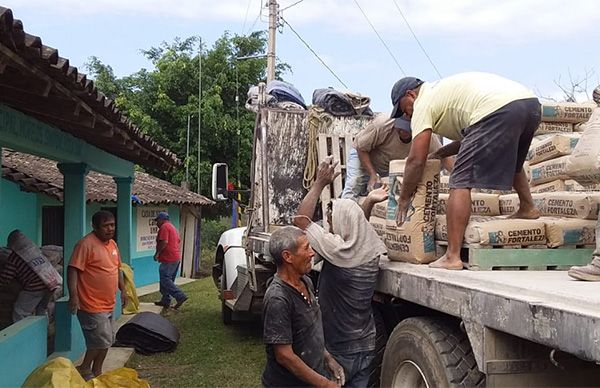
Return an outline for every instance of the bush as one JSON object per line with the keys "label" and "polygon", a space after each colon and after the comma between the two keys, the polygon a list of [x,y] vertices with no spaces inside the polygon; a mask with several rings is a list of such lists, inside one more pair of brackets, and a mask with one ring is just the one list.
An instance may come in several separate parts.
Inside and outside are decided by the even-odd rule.
{"label": "bush", "polygon": [[201,232],[202,244],[203,248],[211,249],[215,249],[219,239],[222,233],[226,231],[229,227],[221,220],[206,220],[206,219],[202,221]]}

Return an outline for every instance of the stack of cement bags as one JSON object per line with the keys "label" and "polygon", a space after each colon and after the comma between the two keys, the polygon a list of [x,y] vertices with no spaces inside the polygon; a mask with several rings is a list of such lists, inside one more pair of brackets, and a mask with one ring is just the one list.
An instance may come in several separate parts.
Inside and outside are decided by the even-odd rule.
{"label": "stack of cement bags", "polygon": [[[21,285],[15,280],[14,280],[6,286],[0,288],[0,330],[4,329],[12,324],[12,314],[14,302],[15,302],[21,289]],[[9,248],[0,247],[0,271],[3,269],[8,258],[8,257],[12,252]]]}
{"label": "stack of cement bags", "polygon": [[594,109],[595,104],[559,103],[542,103],[542,122],[536,132],[536,136],[533,140],[527,157],[531,174],[530,182],[532,187],[532,192],[566,191],[565,182],[570,179],[567,170],[567,163],[580,138],[581,134],[573,131],[582,128],[581,123],[588,121]]}

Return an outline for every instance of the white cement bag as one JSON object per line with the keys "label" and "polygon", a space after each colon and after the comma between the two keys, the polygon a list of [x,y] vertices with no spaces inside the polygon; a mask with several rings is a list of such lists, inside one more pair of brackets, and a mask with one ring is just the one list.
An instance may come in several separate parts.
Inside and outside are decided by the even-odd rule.
{"label": "white cement bag", "polygon": [[440,175],[440,181],[439,192],[440,194],[445,193],[443,194],[448,194],[450,190],[449,185],[449,181],[450,177],[447,175]]}
{"label": "white cement bag", "polygon": [[598,212],[598,200],[600,196],[586,193],[564,192],[532,194],[535,205],[540,211],[542,216],[588,219],[596,219]]}
{"label": "white cement bag", "polygon": [[559,179],[565,180],[569,178],[567,171],[567,162],[571,156],[563,156],[561,157],[545,161],[531,166],[531,180],[530,184],[533,186]]}
{"label": "white cement bag", "polygon": [[562,103],[550,102],[542,102],[542,122],[556,122],[579,123],[588,121],[596,105],[595,103],[572,103],[566,102]]}
{"label": "white cement bag", "polygon": [[585,129],[577,145],[568,159],[567,166],[567,171],[570,176],[581,184],[593,184],[600,183],[600,108],[595,108],[592,116],[586,124]]}
{"label": "white cement bag", "polygon": [[562,156],[569,155],[571,154],[578,142],[580,135],[572,133],[573,134],[561,134],[552,136],[531,146],[527,155],[527,159],[531,165]]}
{"label": "white cement bag", "polygon": [[386,232],[386,220],[387,219],[378,217],[372,216],[369,219],[370,224],[372,225],[375,231],[382,240],[383,241],[384,241]]}
{"label": "white cement bag", "polygon": [[572,180],[566,180],[565,183],[565,191],[580,192],[593,192],[600,191],[600,183],[594,184],[590,184],[584,185],[580,184],[576,181],[571,179]]}
{"label": "white cement bag", "polygon": [[595,228],[597,221],[593,220],[587,220],[568,218],[555,218],[545,217],[540,219],[544,222],[546,230],[547,242],[548,247],[557,247],[565,245],[591,245],[595,244]]}
{"label": "white cement bag", "polygon": [[541,122],[535,133],[536,136],[541,135],[555,133],[562,133],[573,132],[574,129],[573,124],[569,123],[553,122]]}
{"label": "white cement bag", "polygon": [[441,164],[439,160],[428,160],[425,166],[422,177],[418,185],[409,207],[406,222],[400,227],[396,227],[396,209],[401,187],[397,177],[404,173],[405,160],[395,160],[390,162],[390,195],[388,201],[387,224],[386,236],[384,241],[388,249],[388,256],[390,260],[403,261],[417,263],[427,263],[436,259],[435,244],[435,219],[438,203],[439,181]]}
{"label": "white cement bag", "polygon": [[[471,192],[471,215],[495,216],[500,215],[499,200],[499,194],[490,194]],[[449,198],[449,194],[440,194],[439,197],[438,210],[438,214],[446,214],[447,208],[447,202]]]}
{"label": "white cement bag", "polygon": [[[545,226],[543,222],[539,220],[509,219],[497,217],[474,216],[470,218],[469,222],[465,231],[463,242],[469,244],[492,245],[541,245],[546,244]],[[436,237],[438,240],[447,241],[447,220],[443,216],[438,216],[436,226]]]}
{"label": "white cement bag", "polygon": [[539,185],[531,187],[531,193],[544,193],[548,192],[567,191],[565,181],[563,180],[554,180],[554,181]]}
{"label": "white cement bag", "polygon": [[517,194],[508,194],[506,195],[501,195],[499,198],[499,203],[500,211],[501,215],[510,215],[518,211],[520,203],[519,198]]}
{"label": "white cement bag", "polygon": [[385,220],[387,216],[387,212],[388,200],[386,200],[375,204],[373,207],[370,215],[374,217],[380,218],[384,220]]}

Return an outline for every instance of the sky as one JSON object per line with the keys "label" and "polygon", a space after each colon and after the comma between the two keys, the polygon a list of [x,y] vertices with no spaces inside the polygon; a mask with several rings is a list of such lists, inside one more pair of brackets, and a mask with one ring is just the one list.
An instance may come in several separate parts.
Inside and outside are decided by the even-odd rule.
{"label": "sky", "polygon": [[[391,111],[390,91],[394,82],[407,74],[431,81],[464,71],[481,71],[495,73],[517,81],[530,88],[540,97],[559,101],[565,98],[561,87],[570,89],[573,82],[581,82],[591,98],[591,90],[600,84],[600,52],[595,44],[599,39],[600,1],[561,0],[304,0],[278,0],[282,16],[351,90],[370,97],[373,111]],[[45,45],[58,49],[60,54],[85,73],[84,64],[91,55],[112,67],[118,77],[131,74],[143,68],[152,69],[152,64],[139,52],[178,37],[200,36],[209,47],[226,31],[239,35],[268,28],[265,0],[0,0],[0,5],[12,9],[14,17],[22,21],[26,32],[40,37]],[[331,86],[338,89],[346,90],[303,44],[287,25],[283,25],[276,36],[276,54],[279,60],[290,64],[293,71],[282,76],[297,87],[309,104],[314,89]],[[584,92],[577,96],[579,101],[588,100]],[[388,51],[377,35],[383,39]]]}

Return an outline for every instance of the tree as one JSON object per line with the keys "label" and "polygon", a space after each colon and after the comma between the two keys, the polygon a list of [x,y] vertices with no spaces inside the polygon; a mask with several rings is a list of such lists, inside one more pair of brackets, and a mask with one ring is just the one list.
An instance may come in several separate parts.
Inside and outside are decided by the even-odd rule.
{"label": "tree", "polygon": [[[255,32],[247,36],[231,35],[226,31],[209,50],[202,46],[202,86],[200,164],[197,157],[198,132],[199,81],[198,38],[176,39],[171,43],[165,43],[141,52],[154,64],[154,70],[142,69],[135,73],[119,79],[115,77],[111,67],[102,63],[95,57],[91,57],[86,67],[96,79],[97,87],[115,100],[117,105],[128,117],[157,142],[175,152],[190,168],[190,188],[195,189],[197,184],[196,177],[199,165],[201,193],[208,193],[212,163],[225,162],[229,164],[233,180],[237,180],[238,172],[242,186],[248,186],[252,148],[252,137],[255,119],[254,114],[244,109],[244,102],[248,87],[266,79],[266,36],[264,32]],[[185,166],[166,173],[158,171],[151,172],[178,184],[185,179]],[[186,135],[188,114],[191,118],[190,155],[186,160]],[[277,71],[278,76],[291,68],[285,64],[279,64]],[[240,60],[235,58],[259,56],[259,58]]]}

